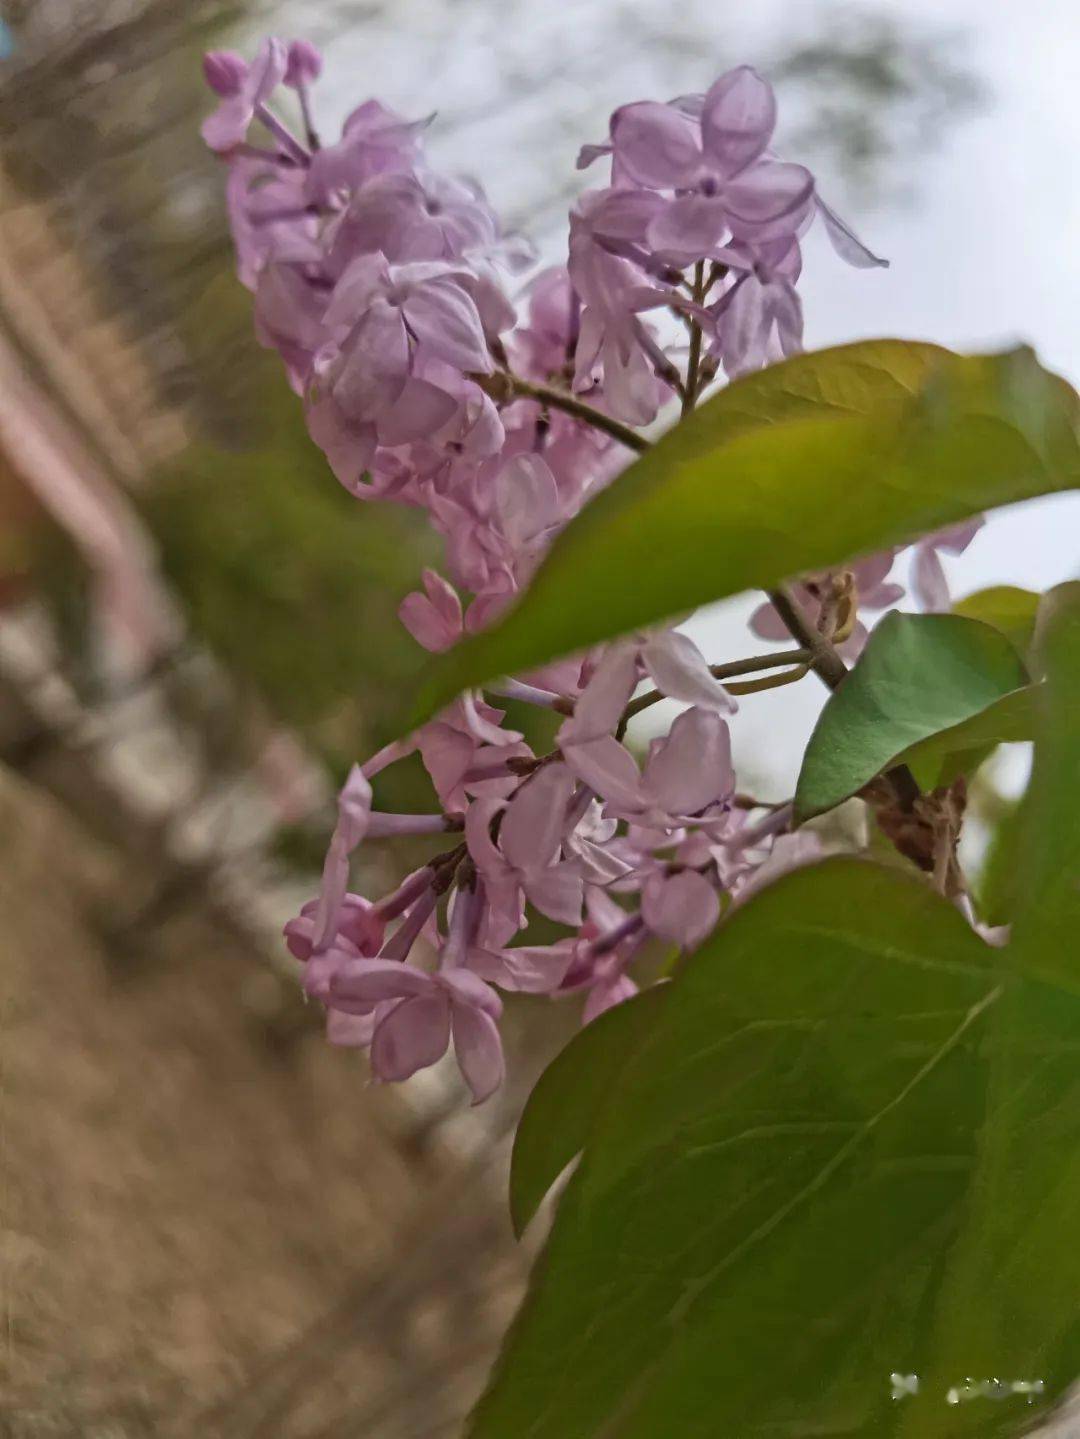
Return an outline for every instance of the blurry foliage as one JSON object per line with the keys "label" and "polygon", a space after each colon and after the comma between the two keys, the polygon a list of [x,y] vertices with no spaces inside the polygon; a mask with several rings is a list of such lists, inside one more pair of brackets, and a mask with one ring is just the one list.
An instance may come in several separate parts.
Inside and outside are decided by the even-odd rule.
{"label": "blurry foliage", "polygon": [[815,22],[813,33],[780,54],[769,68],[772,79],[787,92],[803,90],[809,115],[789,139],[792,152],[824,154],[849,190],[867,193],[896,187],[894,162],[902,160],[905,173],[913,156],[937,147],[951,122],[976,109],[988,99],[985,84],[953,57],[962,49],[960,36],[938,31],[917,33],[908,22],[883,14],[842,8],[824,12]]}
{"label": "blurry foliage", "polygon": [[375,749],[399,731],[418,662],[416,649],[396,618],[397,604],[414,583],[425,536],[409,512],[392,507],[360,505],[338,487],[304,431],[297,402],[278,392],[273,401],[285,414],[271,430],[272,440],[256,449],[226,455],[208,446],[194,447],[147,491],[140,506],[159,543],[164,571],[185,600],[191,625],[235,675],[255,687],[277,717],[304,732],[337,770],[363,749]]}
{"label": "blurry foliage", "polygon": [[1022,832],[1023,803],[1017,800],[1002,802],[992,824],[988,843],[973,884],[975,900],[979,915],[983,922],[994,927],[1011,922],[1017,897],[1017,873]]}

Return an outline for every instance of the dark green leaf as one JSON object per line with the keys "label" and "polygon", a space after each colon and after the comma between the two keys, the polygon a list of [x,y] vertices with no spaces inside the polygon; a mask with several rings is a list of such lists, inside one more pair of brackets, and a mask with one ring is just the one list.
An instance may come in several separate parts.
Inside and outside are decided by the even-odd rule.
{"label": "dark green leaf", "polygon": [[1035,664],[1047,674],[1039,690],[1038,737],[1032,775],[1025,803],[1019,857],[1019,903],[1013,948],[1033,970],[1067,984],[1080,985],[1080,702],[1080,581],[1051,590],[1040,609]]}
{"label": "dark green leaf", "polygon": [[[788,876],[750,902],[676,978],[651,1030],[618,1074],[563,1201],[548,1251],[499,1371],[475,1418],[474,1439],[519,1435],[539,1439],[711,1439],[715,1434],[888,1436],[912,1418],[914,1434],[1006,1434],[1032,1417],[1023,1400],[950,1409],[944,1392],[966,1376],[1044,1379],[1055,1398],[1080,1368],[1080,1249],[1072,1241],[1080,1190],[1080,999],[1008,976],[956,912],[917,880],[861,862],[840,860]],[[1027,1179],[1010,1191],[1001,1167],[1016,1158],[1030,1135],[1054,1144],[1026,1162],[1051,1199],[1051,1228]],[[966,1217],[974,1204],[992,1241],[997,1272],[975,1262]],[[918,1396],[892,1404],[888,1377],[892,1371],[925,1376]],[[1009,1261],[1007,1242],[1023,1251],[1023,1264]]]}
{"label": "dark green leaf", "polygon": [[468,640],[435,664],[417,715],[429,715],[464,686],[529,668],[556,656],[752,587],[769,587],[784,577],[831,566],[1009,502],[1080,483],[1076,395],[1063,381],[1043,370],[1028,349],[990,357],[960,357],[930,345],[876,340],[802,356],[730,385],[675,428],[582,512],[558,539],[519,605],[494,629]]}
{"label": "dark green leaf", "polygon": [[[836,860],[789,875],[748,902],[682,970],[630,1055],[612,1065],[606,1103],[593,1111],[583,1159],[564,1196],[545,1258],[472,1429],[472,1439],[707,1439],[821,1435],[863,1439],[1002,1439],[1024,1432],[1080,1375],[1080,1244],[1080,980],[1074,955],[1080,916],[1080,585],[1056,592],[1041,633],[1048,679],[1039,693],[1035,759],[1014,944],[1002,950],[985,946],[952,908],[916,879],[857,860]],[[918,1376],[912,1392],[893,1400],[891,1375]],[[963,1398],[964,1386],[997,1382],[998,1395]],[[1007,1391],[1014,1381],[1041,1388],[1027,1395]]]}
{"label": "dark green leaf", "polygon": [[967,720],[941,731],[898,755],[895,762],[908,764],[925,790],[946,784],[958,773],[971,774],[999,744],[1030,740],[1033,736],[1039,686],[1029,685],[1004,695]]}
{"label": "dark green leaf", "polygon": [[1032,638],[1041,595],[1026,589],[1005,585],[991,587],[978,591],[956,602],[953,607],[953,613],[988,623],[1003,632],[1022,656],[1027,654]]}
{"label": "dark green leaf", "polygon": [[667,988],[659,984],[603,1014],[584,1028],[545,1071],[531,1095],[515,1135],[510,1178],[510,1209],[515,1232],[520,1236],[554,1181],[585,1145],[596,1116],[605,1103],[618,1072],[652,1025]]}
{"label": "dark green leaf", "polygon": [[1011,922],[1015,912],[1018,877],[1018,863],[1022,838],[1021,801],[1015,801],[1006,805],[994,820],[984,854],[975,875],[974,900],[982,922],[991,926],[1000,926]]}
{"label": "dark green leaf", "polygon": [[801,820],[834,807],[902,758],[939,763],[944,754],[1009,737],[1029,720],[1030,702],[1023,689],[1028,676],[1018,654],[1002,633],[978,621],[951,615],[912,615],[892,612],[874,629],[856,666],[826,703],[807,747],[796,791],[796,817]]}

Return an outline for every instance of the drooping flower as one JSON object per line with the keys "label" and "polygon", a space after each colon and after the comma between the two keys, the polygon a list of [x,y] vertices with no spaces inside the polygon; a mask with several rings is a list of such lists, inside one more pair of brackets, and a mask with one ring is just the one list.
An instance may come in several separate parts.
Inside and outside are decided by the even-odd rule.
{"label": "drooping flower", "polygon": [[503,1008],[497,993],[473,972],[455,967],[432,975],[405,964],[379,959],[355,961],[343,967],[333,981],[327,1001],[331,1009],[372,1015],[371,1063],[373,1075],[384,1081],[400,1081],[437,1062],[445,1053],[452,1037],[459,1066],[477,1105],[492,1095],[502,1082],[505,1067],[497,1022]]}
{"label": "drooping flower", "polygon": [[224,153],[243,143],[254,118],[263,113],[266,101],[284,78],[288,62],[285,46],[277,38],[271,37],[264,42],[254,60],[242,73],[234,57],[227,52],[215,52],[203,68],[208,82],[222,98],[217,110],[202,123],[202,138],[211,149]]}

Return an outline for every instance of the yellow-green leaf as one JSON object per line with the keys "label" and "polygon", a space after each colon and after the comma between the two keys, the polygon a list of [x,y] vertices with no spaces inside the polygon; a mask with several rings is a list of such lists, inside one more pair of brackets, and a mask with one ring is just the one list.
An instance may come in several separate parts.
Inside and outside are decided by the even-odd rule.
{"label": "yellow-green leaf", "polygon": [[414,719],[426,717],[465,686],[528,669],[554,657],[749,588],[771,586],[785,577],[832,566],[1007,503],[1080,484],[1076,394],[1061,379],[1045,371],[1028,349],[966,358],[930,345],[887,339],[865,342],[798,357],[731,384],[676,427],[583,510],[559,537],[519,603],[499,624],[435,661]]}

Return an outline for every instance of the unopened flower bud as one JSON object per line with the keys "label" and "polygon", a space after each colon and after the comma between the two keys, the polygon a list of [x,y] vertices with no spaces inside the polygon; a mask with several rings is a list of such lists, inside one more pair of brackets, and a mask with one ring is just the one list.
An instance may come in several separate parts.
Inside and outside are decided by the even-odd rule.
{"label": "unopened flower bud", "polygon": [[220,50],[207,52],[203,59],[203,70],[206,83],[212,91],[222,98],[230,98],[238,94],[248,73],[248,67],[242,56],[233,51]]}
{"label": "unopened flower bud", "polygon": [[323,65],[322,53],[310,42],[302,39],[291,42],[288,48],[284,83],[293,88],[315,81],[321,73]]}

